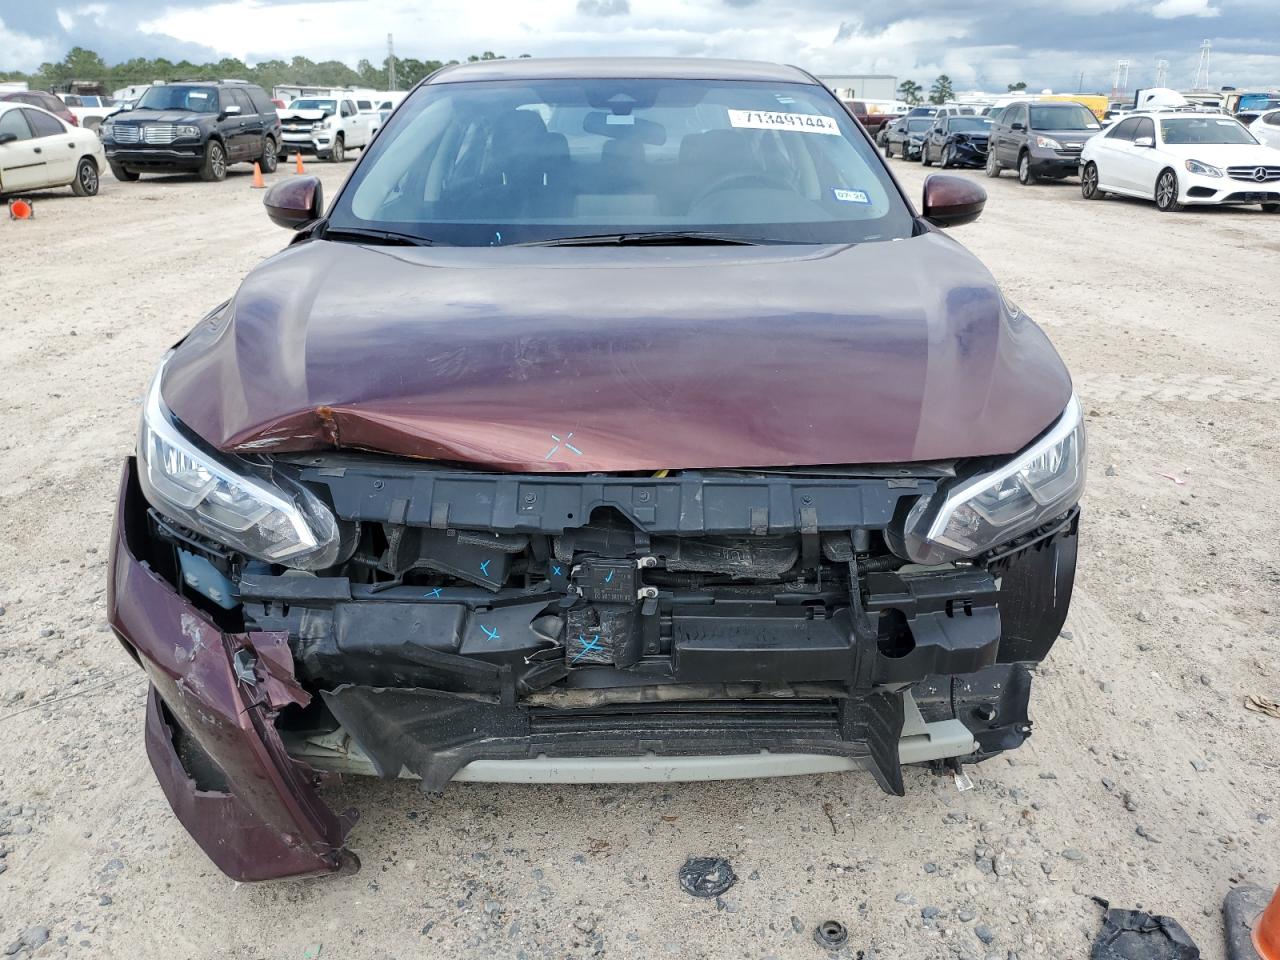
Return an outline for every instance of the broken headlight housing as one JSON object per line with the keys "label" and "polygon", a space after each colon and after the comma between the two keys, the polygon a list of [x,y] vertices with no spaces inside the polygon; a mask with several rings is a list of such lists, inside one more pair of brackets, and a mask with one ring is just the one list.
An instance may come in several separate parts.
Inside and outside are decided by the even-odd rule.
{"label": "broken headlight housing", "polygon": [[341,537],[333,514],[313,493],[258,464],[206,450],[184,434],[163,402],[160,385],[168,355],[155,375],[145,399],[137,450],[140,486],[148,502],[162,514],[249,557],[302,569],[321,569],[333,565],[339,555]]}
{"label": "broken headlight housing", "polygon": [[1084,489],[1086,464],[1085,430],[1079,401],[1073,394],[1061,417],[1047,432],[1004,465],[961,482],[951,490],[919,499],[906,518],[902,545],[910,560],[923,564],[939,564],[979,555],[1066,513],[1079,499]]}

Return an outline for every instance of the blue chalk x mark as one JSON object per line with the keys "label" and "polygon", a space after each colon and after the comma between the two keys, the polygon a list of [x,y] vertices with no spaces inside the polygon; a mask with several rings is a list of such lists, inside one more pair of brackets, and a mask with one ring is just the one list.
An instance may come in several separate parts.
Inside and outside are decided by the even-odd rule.
{"label": "blue chalk x mark", "polygon": [[614,577],[615,571],[611,569],[608,574],[604,579],[605,584],[611,583]]}
{"label": "blue chalk x mark", "polygon": [[433,599],[440,598],[442,595],[442,589],[438,587],[431,590],[431,591],[423,595],[424,598]]}
{"label": "blue chalk x mark", "polygon": [[561,566],[553,565],[552,572],[554,576],[558,576],[562,575],[562,570]]}
{"label": "blue chalk x mark", "polygon": [[581,651],[571,660],[571,663],[575,663],[592,650],[601,651],[599,643],[601,637],[597,634],[588,642],[582,634],[577,637],[577,641],[582,647]]}
{"label": "blue chalk x mark", "polygon": [[491,561],[490,559],[487,559],[479,564],[479,568],[483,576],[489,576],[488,567]]}
{"label": "blue chalk x mark", "polygon": [[574,436],[574,432],[569,432],[562,439],[559,435],[553,434],[550,435],[555,443],[552,448],[544,458],[544,460],[550,460],[558,451],[562,445],[577,456],[583,456],[582,451],[568,441]]}
{"label": "blue chalk x mark", "polygon": [[498,630],[490,628],[484,625],[480,625],[480,629],[485,633],[488,640],[496,640],[500,639],[500,634]]}

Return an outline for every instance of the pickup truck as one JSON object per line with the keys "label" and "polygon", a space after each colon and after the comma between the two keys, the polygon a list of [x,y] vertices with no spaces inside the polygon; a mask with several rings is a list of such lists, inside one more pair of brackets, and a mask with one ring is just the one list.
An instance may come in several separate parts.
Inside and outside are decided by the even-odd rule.
{"label": "pickup truck", "polygon": [[843,101],[845,106],[864,127],[874,140],[878,140],[878,135],[884,127],[901,117],[901,113],[883,112],[871,112],[868,106],[864,101],[856,100]]}
{"label": "pickup truck", "polygon": [[378,112],[361,112],[354,97],[309,97],[296,99],[286,108],[278,111],[282,127],[280,154],[285,157],[298,153],[313,154],[319,158],[339,162],[344,161],[347,149],[367,147],[381,124]]}
{"label": "pickup truck", "polygon": [[106,117],[119,110],[119,106],[112,98],[98,95],[76,94],[59,94],[57,95],[76,118],[81,127],[95,131],[99,128]]}

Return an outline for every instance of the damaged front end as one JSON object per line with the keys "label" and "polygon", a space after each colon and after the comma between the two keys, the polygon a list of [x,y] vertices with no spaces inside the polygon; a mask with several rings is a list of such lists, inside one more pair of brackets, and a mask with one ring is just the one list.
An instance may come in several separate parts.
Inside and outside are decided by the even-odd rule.
{"label": "damaged front end", "polygon": [[175,812],[221,869],[240,880],[334,871],[354,862],[342,845],[352,817],[332,814],[318,797],[319,769],[420,778],[424,790],[439,791],[451,780],[585,782],[723,778],[864,769],[889,793],[903,794],[903,764],[975,761],[1019,745],[1028,734],[1029,666],[1045,657],[1066,615],[1075,563],[1077,511],[1073,505],[976,559],[911,561],[911,525],[927,530],[958,488],[955,465],[684,472],[671,475],[494,474],[369,454],[276,456],[267,472],[282,489],[304,490],[332,514],[335,552],[312,571],[250,558],[149,505],[146,461],[131,461],[122,487],[112,574],[111,623],[153,680],[147,723],[148,753]]}

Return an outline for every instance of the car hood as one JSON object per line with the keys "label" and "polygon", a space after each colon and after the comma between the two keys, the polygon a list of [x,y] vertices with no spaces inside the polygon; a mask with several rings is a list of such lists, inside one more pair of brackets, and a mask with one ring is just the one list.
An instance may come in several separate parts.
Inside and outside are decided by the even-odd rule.
{"label": "car hood", "polygon": [[327,111],[320,109],[301,109],[295,110],[286,109],[276,111],[281,120],[302,119],[316,121],[331,115],[333,111]]}
{"label": "car hood", "polygon": [[523,471],[611,471],[923,461],[1015,452],[1058,417],[1070,397],[1069,375],[1041,329],[1017,312],[1010,312],[989,272],[962,246],[936,231],[910,239],[850,246],[397,248],[310,241],[292,246],[253,270],[230,303],[192,331],[167,364],[161,392],[175,416],[221,450],[245,453],[355,448]]}
{"label": "car hood", "polygon": [[1218,167],[1237,166],[1280,166],[1280,150],[1269,146],[1249,144],[1164,144],[1161,148],[1163,152],[1184,159],[1195,159]]}

